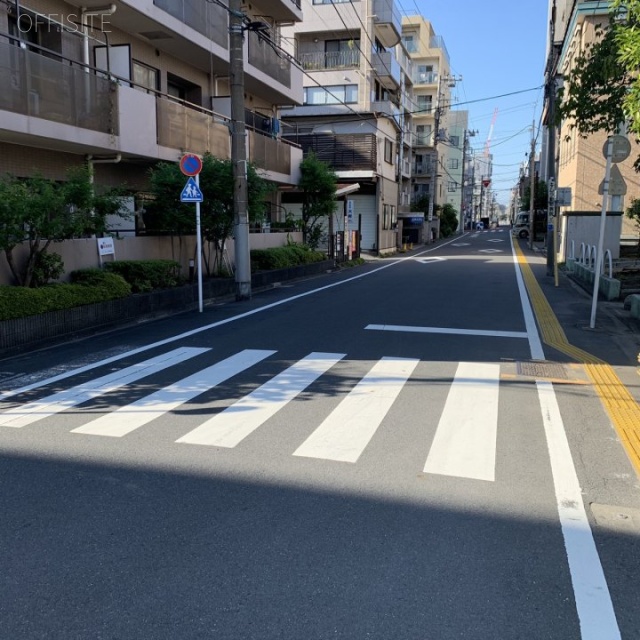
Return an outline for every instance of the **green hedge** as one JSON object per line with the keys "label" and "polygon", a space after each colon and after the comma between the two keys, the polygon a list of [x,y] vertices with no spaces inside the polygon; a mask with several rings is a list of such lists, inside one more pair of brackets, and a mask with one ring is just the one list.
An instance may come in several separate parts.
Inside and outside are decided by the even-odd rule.
{"label": "green hedge", "polygon": [[146,292],[156,289],[172,288],[181,284],[180,272],[181,266],[177,261],[169,260],[131,260],[127,261],[117,261],[105,263],[105,270],[120,275],[130,284],[134,293]]}
{"label": "green hedge", "polygon": [[12,286],[0,286],[0,320],[5,320],[36,315],[52,311],[66,309],[128,296],[131,292],[131,287],[117,274],[104,273],[97,269],[88,269],[72,273],[72,278],[79,278],[72,284],[54,284],[36,288],[31,288]]}
{"label": "green hedge", "polygon": [[253,250],[250,252],[251,256],[251,268],[252,272],[280,269],[294,266],[322,261],[326,259],[326,255],[322,252],[313,250],[300,245],[289,245],[267,249]]}

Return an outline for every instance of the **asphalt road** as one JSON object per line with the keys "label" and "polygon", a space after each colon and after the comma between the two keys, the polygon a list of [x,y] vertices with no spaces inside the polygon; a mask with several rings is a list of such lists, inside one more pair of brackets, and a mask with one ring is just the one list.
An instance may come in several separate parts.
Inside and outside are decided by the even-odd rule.
{"label": "asphalt road", "polygon": [[2,361],[4,384],[0,394],[0,639],[276,639],[513,640],[517,639],[600,640],[640,637],[639,533],[615,520],[615,505],[639,505],[638,481],[597,398],[579,368],[567,362],[547,363],[519,277],[507,231],[474,233],[408,257],[401,256],[274,289],[242,303],[229,303]]}

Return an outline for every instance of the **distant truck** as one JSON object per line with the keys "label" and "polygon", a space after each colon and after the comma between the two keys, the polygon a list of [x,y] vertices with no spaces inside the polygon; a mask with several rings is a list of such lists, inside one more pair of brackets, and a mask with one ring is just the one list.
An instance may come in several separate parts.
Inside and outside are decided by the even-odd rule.
{"label": "distant truck", "polygon": [[[529,211],[521,211],[516,214],[513,223],[511,234],[520,238],[525,239],[529,238],[531,228]],[[539,239],[544,236],[546,232],[547,216],[546,210],[536,210],[534,213],[534,239]]]}

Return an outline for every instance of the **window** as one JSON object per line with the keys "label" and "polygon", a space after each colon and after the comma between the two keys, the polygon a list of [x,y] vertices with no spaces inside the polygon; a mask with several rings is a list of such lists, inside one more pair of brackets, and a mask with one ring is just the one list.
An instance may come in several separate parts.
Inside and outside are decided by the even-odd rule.
{"label": "window", "polygon": [[432,130],[432,125],[416,125],[416,145],[428,145],[430,141]]}
{"label": "window", "polygon": [[453,135],[449,137],[449,141],[452,146],[459,147],[460,139],[459,141],[459,136],[455,135]]}
{"label": "window", "polygon": [[358,85],[335,85],[324,87],[308,87],[304,89],[304,105],[311,105],[340,104],[344,103],[349,104],[357,103],[358,99]]}
{"label": "window", "polygon": [[132,62],[133,82],[140,87],[156,91],[160,89],[160,79],[158,70],[143,63],[133,60]]}
{"label": "window", "polygon": [[343,39],[341,40],[329,40],[325,41],[325,68],[335,68],[358,65],[359,63],[360,43],[360,39]]}
{"label": "window", "polygon": [[459,168],[459,160],[456,158],[450,158],[448,162],[448,168],[450,169],[454,169],[454,170]]}
{"label": "window", "polygon": [[419,95],[417,98],[417,107],[419,112],[423,112],[430,113],[432,109],[432,96]]}
{"label": "window", "polygon": [[456,192],[457,190],[457,183],[452,181],[449,181],[447,184],[447,188],[448,192]]}
{"label": "window", "polygon": [[335,4],[347,3],[351,1],[352,0],[313,0],[313,5]]}
{"label": "window", "polygon": [[390,139],[385,139],[384,152],[384,158],[387,163],[393,164],[393,143]]}
{"label": "window", "polygon": [[405,35],[402,39],[404,45],[407,51],[411,53],[417,52],[418,49],[416,44],[414,35]]}
{"label": "window", "polygon": [[382,222],[383,230],[390,230],[396,228],[397,222],[397,215],[395,206],[386,204],[383,207],[383,218]]}

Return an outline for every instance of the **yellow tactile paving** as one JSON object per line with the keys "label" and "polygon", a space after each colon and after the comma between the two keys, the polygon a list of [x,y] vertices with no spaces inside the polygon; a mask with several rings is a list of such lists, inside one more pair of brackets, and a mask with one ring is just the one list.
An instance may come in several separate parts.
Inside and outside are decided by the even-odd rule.
{"label": "yellow tactile paving", "polygon": [[608,414],[629,457],[640,477],[640,407],[631,394],[621,381],[611,366],[600,359],[569,343],[565,334],[518,244],[515,244],[515,250],[539,327],[542,339],[548,345],[568,355],[584,365],[586,371],[604,407]]}

